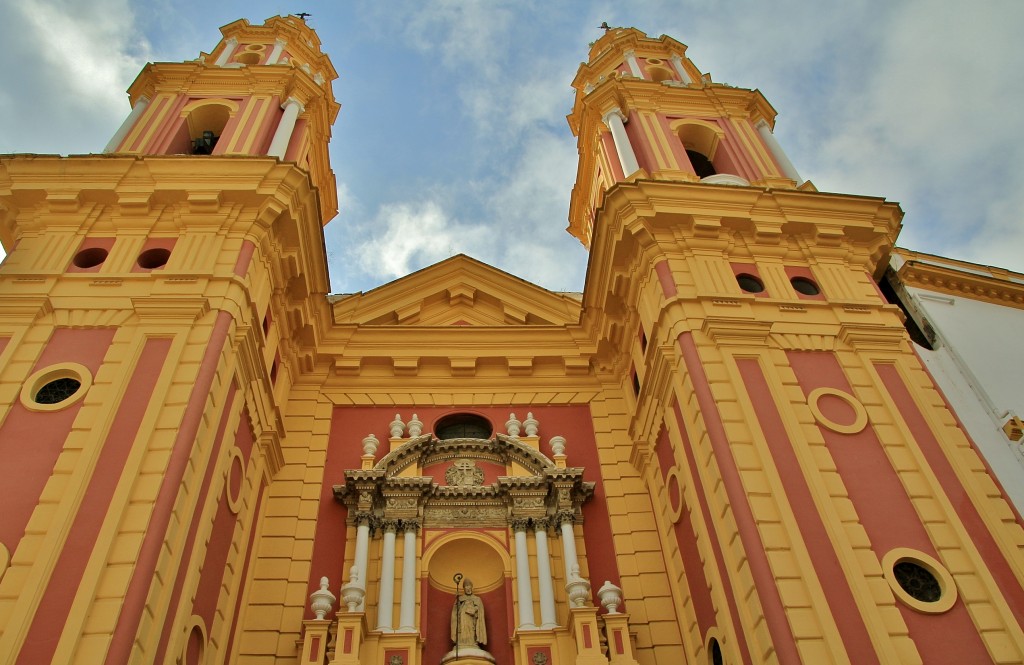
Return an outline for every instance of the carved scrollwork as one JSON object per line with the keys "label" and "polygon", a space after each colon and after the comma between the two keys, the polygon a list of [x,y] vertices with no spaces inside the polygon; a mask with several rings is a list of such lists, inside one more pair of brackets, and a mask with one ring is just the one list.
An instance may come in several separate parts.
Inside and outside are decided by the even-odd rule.
{"label": "carved scrollwork", "polygon": [[575,512],[572,510],[559,510],[554,516],[554,523],[558,526],[566,522],[570,524],[574,523],[576,521]]}
{"label": "carved scrollwork", "polygon": [[418,502],[417,497],[399,496],[390,496],[385,498],[385,509],[389,511],[396,510],[407,510],[417,508]]}
{"label": "carved scrollwork", "polygon": [[521,517],[514,517],[509,520],[509,524],[514,532],[517,531],[524,531],[528,529],[530,524],[529,518]]}
{"label": "carved scrollwork", "polygon": [[[410,440],[386,455],[371,469],[347,469],[343,485],[334,486],[335,499],[348,506],[349,524],[368,525],[373,529],[404,530],[424,528],[500,528],[511,523],[514,528],[548,528],[566,521],[577,522],[581,519],[580,506],[593,495],[594,483],[583,481],[583,469],[558,467],[544,455],[511,437],[498,435],[493,439],[452,439],[440,441],[427,434]],[[478,465],[482,460],[516,469],[516,475],[500,476],[491,484],[485,485],[485,471]],[[445,471],[445,484],[434,483],[434,478],[407,473],[409,467],[428,468],[440,462],[451,464]]]}

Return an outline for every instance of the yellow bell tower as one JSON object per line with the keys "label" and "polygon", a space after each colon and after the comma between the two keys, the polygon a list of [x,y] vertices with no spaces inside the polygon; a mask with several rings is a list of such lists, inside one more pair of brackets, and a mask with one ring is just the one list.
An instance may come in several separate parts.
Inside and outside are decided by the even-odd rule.
{"label": "yellow bell tower", "polygon": [[321,225],[336,213],[336,187],[326,154],[331,125],[339,109],[330,85],[337,75],[313,31],[297,17],[275,17],[258,27],[241,20],[226,26],[214,52],[189,62],[148,64],[130,89],[133,112],[100,156],[7,155],[0,163],[0,235],[8,255],[0,271],[0,390],[5,395],[0,416],[0,451],[7,502],[0,525],[0,663],[221,662],[228,652],[263,495],[281,464],[281,408],[295,376],[312,362],[316,321],[325,316],[327,280]]}
{"label": "yellow bell tower", "polygon": [[632,406],[625,434],[632,443],[631,456],[655,507],[686,662],[739,663],[858,663],[1015,662],[1024,657],[1021,526],[915,354],[897,309],[875,287],[901,225],[899,206],[877,198],[821,193],[800,178],[772,134],[775,112],[759,92],[715,83],[686,57],[686,46],[666,36],[654,39],[632,28],[611,29],[594,43],[574,82],[576,100],[568,121],[579,142],[579,170],[572,197],[569,231],[591,249],[582,323],[597,333],[597,373],[617,382]]}

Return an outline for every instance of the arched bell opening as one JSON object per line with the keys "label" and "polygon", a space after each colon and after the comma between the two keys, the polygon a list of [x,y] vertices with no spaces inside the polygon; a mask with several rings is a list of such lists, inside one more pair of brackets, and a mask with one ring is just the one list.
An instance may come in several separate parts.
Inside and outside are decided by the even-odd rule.
{"label": "arched bell opening", "polygon": [[238,105],[235,101],[223,100],[201,100],[186,105],[182,111],[180,124],[166,150],[167,154],[183,154],[206,155],[213,154],[231,119],[238,110]]}
{"label": "arched bell opening", "polygon": [[745,180],[741,183],[722,178],[725,176],[740,176],[740,170],[725,145],[726,132],[718,125],[708,121],[693,119],[687,119],[674,122],[671,127],[684,149],[688,160],[694,172],[702,181],[715,182],[722,184],[747,184]]}

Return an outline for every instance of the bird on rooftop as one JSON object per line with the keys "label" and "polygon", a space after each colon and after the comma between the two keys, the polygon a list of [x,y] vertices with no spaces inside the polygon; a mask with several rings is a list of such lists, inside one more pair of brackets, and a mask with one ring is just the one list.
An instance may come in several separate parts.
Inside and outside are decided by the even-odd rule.
{"label": "bird on rooftop", "polygon": [[312,16],[312,14],[304,12],[301,12],[296,14],[294,14],[305,22],[306,18]]}
{"label": "bird on rooftop", "polygon": [[600,29],[604,29],[606,33],[607,32],[611,29],[611,25],[610,27],[606,20],[600,26],[598,26]]}

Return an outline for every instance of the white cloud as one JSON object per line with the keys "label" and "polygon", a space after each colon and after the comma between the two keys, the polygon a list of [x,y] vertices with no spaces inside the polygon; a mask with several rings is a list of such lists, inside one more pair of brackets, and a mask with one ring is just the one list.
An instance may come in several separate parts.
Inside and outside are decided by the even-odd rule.
{"label": "white cloud", "polygon": [[478,248],[486,242],[488,231],[484,226],[459,224],[452,220],[437,201],[428,200],[414,203],[405,202],[382,205],[374,218],[372,235],[354,247],[354,253],[360,268],[370,276],[391,280],[459,253],[478,254]]}
{"label": "white cloud", "polygon": [[0,128],[0,153],[12,150],[67,153],[100,151],[129,110],[125,90],[148,58],[148,45],[139,36],[128,0],[99,0],[85,4],[68,0],[27,0],[0,6],[0,54],[6,65],[4,92],[0,97],[0,114],[6,120]]}

